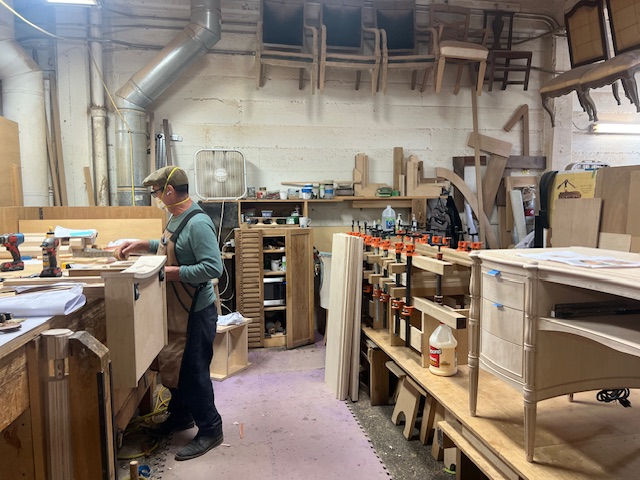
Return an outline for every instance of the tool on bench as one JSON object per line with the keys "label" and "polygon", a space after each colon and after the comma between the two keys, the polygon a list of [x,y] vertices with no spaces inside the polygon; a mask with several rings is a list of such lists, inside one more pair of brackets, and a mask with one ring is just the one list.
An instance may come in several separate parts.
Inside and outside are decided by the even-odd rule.
{"label": "tool on bench", "polygon": [[62,271],[57,261],[57,252],[60,242],[58,238],[56,238],[53,231],[48,231],[46,237],[41,244],[43,260],[43,269],[39,277],[58,277],[62,276]]}
{"label": "tool on bench", "polygon": [[3,332],[18,330],[22,327],[21,323],[26,319],[24,318],[17,319],[13,317],[12,313],[6,312],[0,312],[0,331]]}
{"label": "tool on bench", "polygon": [[0,271],[4,272],[24,270],[24,263],[21,257],[18,246],[24,242],[24,235],[20,233],[15,234],[7,234],[0,236],[0,243],[11,253],[13,260],[10,262],[4,262],[0,264]]}

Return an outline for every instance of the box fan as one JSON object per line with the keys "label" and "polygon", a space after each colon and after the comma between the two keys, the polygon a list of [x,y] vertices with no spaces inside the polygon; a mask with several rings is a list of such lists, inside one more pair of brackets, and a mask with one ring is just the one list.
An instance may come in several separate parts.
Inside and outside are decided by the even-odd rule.
{"label": "box fan", "polygon": [[201,149],[194,154],[196,193],[203,201],[218,200],[235,200],[246,196],[246,162],[243,154],[236,150],[214,149]]}

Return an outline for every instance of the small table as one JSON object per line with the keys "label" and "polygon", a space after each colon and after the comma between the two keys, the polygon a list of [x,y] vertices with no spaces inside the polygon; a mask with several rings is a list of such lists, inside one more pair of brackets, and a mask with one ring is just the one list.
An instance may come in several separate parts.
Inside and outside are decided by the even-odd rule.
{"label": "small table", "polygon": [[246,319],[244,323],[225,326],[218,325],[213,347],[214,351],[213,358],[210,365],[210,377],[214,380],[221,381],[234,374],[244,369],[250,365],[248,361],[248,325],[252,319]]}

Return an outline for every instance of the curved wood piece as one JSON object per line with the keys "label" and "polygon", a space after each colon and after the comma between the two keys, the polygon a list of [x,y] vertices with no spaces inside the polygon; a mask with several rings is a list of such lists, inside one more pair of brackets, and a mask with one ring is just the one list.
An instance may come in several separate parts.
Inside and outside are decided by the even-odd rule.
{"label": "curved wood piece", "polygon": [[476,197],[461,177],[456,174],[451,170],[444,168],[436,168],[436,176],[450,181],[462,194],[469,204],[484,228],[487,243],[489,248],[500,248],[500,245],[492,229],[486,214],[478,208],[478,203]]}

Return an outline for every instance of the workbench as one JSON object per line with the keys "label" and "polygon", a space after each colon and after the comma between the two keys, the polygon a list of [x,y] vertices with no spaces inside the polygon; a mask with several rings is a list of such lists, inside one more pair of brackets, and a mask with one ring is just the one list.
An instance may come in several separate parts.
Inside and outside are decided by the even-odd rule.
{"label": "workbench", "polygon": [[[527,462],[524,455],[524,423],[521,398],[511,386],[486,371],[479,370],[478,402],[481,408],[479,417],[470,416],[468,401],[469,367],[461,364],[455,377],[442,377],[434,375],[420,365],[419,353],[402,346],[391,346],[388,331],[363,327],[362,332],[445,409],[444,420],[439,423],[439,428],[464,454],[466,462],[458,462],[458,478],[478,478],[467,474],[466,464],[470,461],[489,478],[545,480],[594,479],[608,480],[637,478],[637,473],[640,469],[640,437],[636,434],[640,429],[640,417],[632,411],[615,404],[603,404],[595,400],[595,392],[576,393],[573,403],[564,397],[552,398],[539,404],[536,440],[536,458],[534,463]],[[640,393],[633,389],[630,399],[634,406],[640,399]],[[389,375],[383,362],[377,362],[378,367],[386,370],[373,375]]]}

